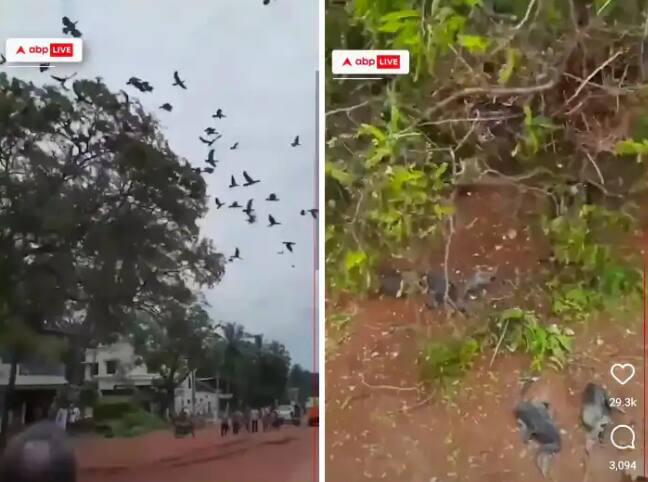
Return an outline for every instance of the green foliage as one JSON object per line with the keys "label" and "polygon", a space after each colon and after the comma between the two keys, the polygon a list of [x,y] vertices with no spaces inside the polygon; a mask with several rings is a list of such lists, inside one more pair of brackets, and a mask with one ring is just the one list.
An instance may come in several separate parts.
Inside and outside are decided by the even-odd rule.
{"label": "green foliage", "polygon": [[543,229],[553,247],[556,273],[548,285],[552,299],[552,312],[562,320],[571,321],[582,321],[588,319],[593,312],[603,309],[612,302],[640,290],[641,277],[639,272],[630,265],[628,261],[622,259],[611,249],[610,236],[615,233],[620,234],[629,232],[633,221],[627,214],[592,205],[576,205],[577,210],[566,212],[550,220],[543,220]]}
{"label": "green foliage", "polygon": [[492,327],[495,337],[490,339],[491,343],[496,339],[498,344],[500,344],[511,352],[522,351],[532,356],[531,366],[533,370],[540,371],[547,365],[557,370],[562,370],[566,364],[568,356],[571,350],[571,340],[574,332],[567,328],[562,328],[554,324],[548,326],[541,323],[535,313],[531,311],[525,311],[519,308],[510,308],[499,313],[494,318]]}
{"label": "green foliage", "polygon": [[93,418],[99,422],[114,419],[124,418],[128,414],[134,412],[136,409],[135,405],[129,401],[121,401],[119,402],[101,402],[96,404],[93,411]]}
{"label": "green foliage", "polygon": [[167,425],[162,419],[144,410],[139,409],[123,413],[120,417],[110,419],[104,422],[110,429],[112,436],[116,437],[125,438],[136,437],[152,431],[166,429]]}
{"label": "green foliage", "polygon": [[521,141],[517,146],[525,156],[533,156],[539,153],[544,143],[552,132],[559,130],[558,126],[554,124],[551,120],[541,115],[535,116],[529,106],[525,104],[524,109],[525,116],[524,123],[524,133],[522,134]]}
{"label": "green foliage", "polygon": [[459,340],[455,339],[446,342],[430,341],[426,342],[419,355],[418,360],[421,380],[428,384],[438,382],[442,384],[446,384],[460,378],[465,372],[471,368],[475,359],[481,350],[478,341],[473,338],[467,338]]}
{"label": "green foliage", "polygon": [[631,139],[627,139],[622,141],[619,141],[615,147],[615,151],[617,155],[623,156],[628,155],[636,155],[637,162],[642,162],[644,155],[648,154],[648,139],[644,139],[640,141],[638,141]]}

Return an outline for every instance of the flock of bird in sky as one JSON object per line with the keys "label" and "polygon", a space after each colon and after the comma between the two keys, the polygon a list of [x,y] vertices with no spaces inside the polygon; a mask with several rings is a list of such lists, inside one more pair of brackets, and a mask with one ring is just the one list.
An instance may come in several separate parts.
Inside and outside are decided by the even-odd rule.
{"label": "flock of bird in sky", "polygon": [[[212,147],[223,135],[213,127],[206,127],[198,139],[210,149],[204,162],[209,167],[199,168],[192,168],[198,173],[213,174],[219,161],[215,157],[216,148]],[[230,176],[229,189],[244,188],[261,183],[260,179],[254,178],[244,169],[238,181],[235,175]],[[251,198],[245,203],[245,208],[234,199],[226,208],[233,209],[241,209],[246,216],[247,223],[254,224],[257,220],[256,212],[253,205],[255,200]],[[155,89],[148,81],[132,76],[125,84],[143,93],[151,92]],[[74,37],[81,37],[82,33],[77,27],[78,21],[74,22],[66,15],[62,20],[64,34]],[[187,82],[180,77],[179,71],[174,71],[172,85],[187,91]],[[51,75],[52,79],[56,80],[64,90],[69,90],[66,83],[78,74],[74,73],[66,77]],[[292,241],[282,241],[283,249],[277,254],[283,254],[287,251],[293,254],[296,243]],[[315,220],[318,216],[318,208],[299,210],[302,216],[310,215]],[[268,214],[268,228],[283,225],[272,214]],[[217,121],[227,117],[219,107],[211,117]],[[272,192],[264,199],[268,203],[280,201],[277,193]],[[236,259],[242,260],[240,249],[236,247],[233,255],[228,258],[231,263]],[[300,136],[296,135],[290,144],[293,149],[301,146]],[[173,107],[170,103],[166,102],[158,108],[169,113],[173,111]],[[217,211],[227,204],[215,196],[214,200]],[[90,102],[79,92],[73,86],[72,88],[79,101]],[[40,72],[45,72],[51,67],[47,62],[39,65]],[[228,148],[232,151],[239,149],[239,141]],[[5,56],[0,53],[0,65],[5,63]],[[263,0],[263,5],[268,5],[271,0]],[[128,104],[128,94],[122,90],[127,102]]]}

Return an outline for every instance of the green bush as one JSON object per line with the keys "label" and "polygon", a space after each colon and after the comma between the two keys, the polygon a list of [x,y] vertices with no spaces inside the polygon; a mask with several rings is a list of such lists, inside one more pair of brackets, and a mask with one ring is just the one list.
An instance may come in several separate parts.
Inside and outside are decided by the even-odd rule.
{"label": "green bush", "polygon": [[472,337],[460,340],[452,340],[445,342],[439,342],[429,341],[424,347],[419,356],[420,375],[423,382],[428,383],[432,383],[436,381],[443,383],[452,381],[461,377],[465,372],[471,368],[474,361],[480,350],[479,342]]}
{"label": "green bush", "polygon": [[130,412],[134,412],[137,408],[130,402],[121,401],[123,402],[101,402],[96,405],[94,409],[94,417],[95,421],[100,421],[112,419],[119,419],[125,417]]}
{"label": "green bush", "polygon": [[107,421],[106,424],[110,429],[112,436],[119,437],[135,437],[152,431],[166,428],[166,423],[158,417],[150,413],[143,410],[137,410],[123,414],[121,418]]}

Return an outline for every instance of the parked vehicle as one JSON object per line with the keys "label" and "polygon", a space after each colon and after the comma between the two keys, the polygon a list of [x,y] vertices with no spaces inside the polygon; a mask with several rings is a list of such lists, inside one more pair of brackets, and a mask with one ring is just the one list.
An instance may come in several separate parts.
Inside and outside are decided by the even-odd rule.
{"label": "parked vehicle", "polygon": [[319,426],[319,408],[318,404],[316,404],[311,406],[308,412],[308,425],[312,427],[315,426]]}
{"label": "parked vehicle", "polygon": [[287,423],[292,421],[293,417],[293,409],[292,405],[279,405],[276,410],[278,417],[283,423]]}

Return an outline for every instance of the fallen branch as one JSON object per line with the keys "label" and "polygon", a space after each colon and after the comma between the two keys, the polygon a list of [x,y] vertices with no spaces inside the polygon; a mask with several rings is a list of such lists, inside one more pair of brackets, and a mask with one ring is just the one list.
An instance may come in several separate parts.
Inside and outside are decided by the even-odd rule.
{"label": "fallen branch", "polygon": [[589,76],[583,80],[572,96],[564,102],[563,107],[564,107],[571,103],[575,99],[577,98],[582,91],[595,76],[603,69],[615,60],[619,56],[625,52],[625,49],[623,49],[618,51],[601,64],[595,69],[591,72]]}
{"label": "fallen branch", "polygon": [[380,389],[396,391],[419,391],[419,387],[399,387],[388,385],[376,385],[370,384],[366,382],[364,377],[364,373],[360,372],[360,377],[361,383],[365,386],[371,389]]}

